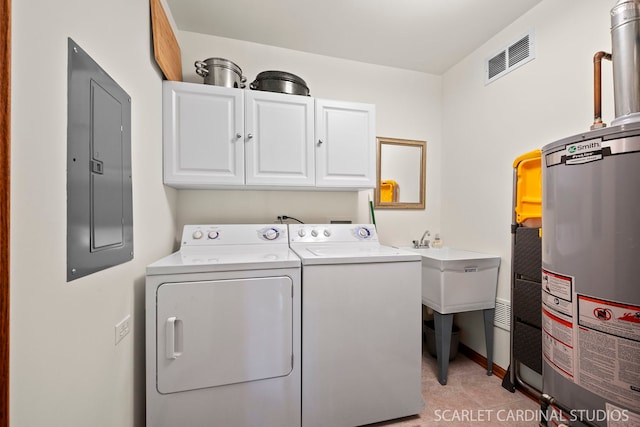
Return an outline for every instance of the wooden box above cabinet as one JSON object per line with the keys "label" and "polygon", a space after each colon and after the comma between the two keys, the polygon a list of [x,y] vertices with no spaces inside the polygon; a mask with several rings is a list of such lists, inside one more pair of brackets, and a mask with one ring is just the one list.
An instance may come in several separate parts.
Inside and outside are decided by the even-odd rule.
{"label": "wooden box above cabinet", "polygon": [[261,91],[254,91],[191,83],[165,81],[163,91],[164,183],[175,188],[288,189],[354,190],[375,188],[375,105],[316,99],[309,97]]}

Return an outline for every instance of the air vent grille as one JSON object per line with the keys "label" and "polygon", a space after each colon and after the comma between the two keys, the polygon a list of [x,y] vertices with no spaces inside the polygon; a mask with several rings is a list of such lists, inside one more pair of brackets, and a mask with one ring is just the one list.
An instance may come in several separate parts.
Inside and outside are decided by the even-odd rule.
{"label": "air vent grille", "polygon": [[507,67],[506,64],[506,53],[504,51],[489,60],[488,65],[488,75],[489,79],[494,77],[505,71]]}
{"label": "air vent grille", "polygon": [[486,60],[485,67],[485,83],[487,84],[497,79],[530,61],[535,58],[534,51],[534,41],[533,32],[531,32],[519,38],[520,39],[501,50],[496,54]]}
{"label": "air vent grille", "polygon": [[504,330],[509,331],[511,330],[511,308],[510,301],[497,298],[496,301],[494,321],[494,325]]}
{"label": "air vent grille", "polygon": [[528,58],[530,53],[529,44],[529,34],[523,38],[509,47],[508,49],[509,59],[509,67],[512,67],[519,63]]}

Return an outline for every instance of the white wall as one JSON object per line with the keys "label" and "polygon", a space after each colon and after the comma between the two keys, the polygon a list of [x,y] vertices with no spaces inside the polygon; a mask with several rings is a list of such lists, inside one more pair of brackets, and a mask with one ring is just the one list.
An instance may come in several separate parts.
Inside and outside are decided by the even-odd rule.
{"label": "white wall", "polygon": [[[497,297],[510,299],[511,235],[509,229],[512,220],[513,162],[518,156],[567,136],[587,131],[593,120],[593,54],[600,50],[611,51],[609,11],[615,2],[598,0],[575,0],[565,1],[545,0],[443,75],[443,176],[442,227],[445,244],[500,255],[502,259]],[[488,85],[484,84],[484,61],[531,30],[535,31],[536,59]],[[485,355],[481,316],[478,312],[458,316],[457,323],[462,326],[462,342]],[[603,62],[603,120],[609,124],[613,116],[611,62]],[[495,361],[505,369],[509,364],[509,334],[496,328]]]}
{"label": "white wall", "polygon": [[[375,104],[377,116],[377,135],[396,138],[426,140],[428,144],[426,211],[376,211],[375,215],[381,240],[386,244],[407,245],[419,236],[426,227],[438,228],[440,223],[441,93],[441,78],[433,75],[361,63],[258,44],[188,32],[179,32],[178,37],[181,48],[184,80],[201,84],[203,79],[195,74],[194,61],[214,57],[226,58],[239,65],[250,83],[260,71],[279,70],[294,73],[305,80],[313,97]],[[368,196],[373,200],[372,191],[352,192],[210,191],[206,190],[189,191],[183,190],[179,192],[179,224],[208,222],[217,223],[242,222],[274,222],[278,215],[292,216],[308,223],[327,222],[331,219],[350,219],[356,222],[369,222]]]}
{"label": "white wall", "polygon": [[[270,222],[281,214],[297,217],[309,222],[324,222],[333,219],[369,220],[367,200],[370,192],[178,191],[162,186],[161,76],[152,56],[148,2],[106,2],[65,0],[54,4],[42,1],[14,2],[13,13],[11,284],[11,425],[142,426],[144,417],[144,371],[143,322],[144,266],[174,249],[182,224],[201,222]],[[67,37],[75,39],[132,97],[132,135],[134,238],[135,260],[69,283],[66,283],[66,165]],[[283,69],[305,77],[314,96],[376,104],[378,135],[429,141],[429,168],[427,182],[427,212],[378,212],[376,216],[383,239],[394,244],[405,244],[428,224],[439,224],[440,158],[440,77],[186,33],[179,36],[185,60],[185,80],[199,79],[187,62],[212,56],[224,56],[239,62],[251,78],[264,69]],[[113,326],[128,314],[132,314],[133,332],[115,347]]]}
{"label": "white wall", "polygon": [[[144,266],[171,251],[175,233],[177,191],[162,186],[161,125],[161,75],[156,67],[151,47],[148,1],[34,0],[13,2],[12,68],[11,299],[10,421],[12,426],[144,426]],[[66,189],[67,37],[72,37],[132,98],[132,129],[134,260],[72,282],[66,283]],[[114,325],[128,314],[132,316],[133,330],[118,346],[114,345]]]}
{"label": "white wall", "polygon": [[[144,406],[143,290],[145,265],[171,251],[182,224],[196,222],[270,222],[283,213],[310,222],[338,219],[368,220],[367,193],[311,192],[176,191],[161,185],[161,77],[152,58],[148,2],[67,0],[52,2],[36,0],[13,2],[11,314],[11,424],[17,426],[63,425],[72,426],[142,426]],[[498,296],[509,298],[512,163],[516,156],[568,135],[587,130],[592,120],[592,58],[594,51],[610,49],[608,12],[612,4],[598,0],[545,1],[440,77],[179,31],[186,80],[198,81],[191,62],[213,56],[225,57],[239,64],[250,82],[260,70],[281,69],[305,78],[313,96],[377,104],[377,135],[428,141],[426,211],[375,211],[383,242],[403,246],[419,236],[425,228],[441,232],[446,244],[502,255]],[[66,117],[67,39],[70,35],[132,96],[132,136],[135,260],[70,283],[66,283]],[[532,28],[536,33],[536,60],[488,86],[483,85],[483,59]],[[484,354],[480,317],[476,313],[460,316],[465,344]],[[114,324],[131,313],[135,330],[116,347],[113,342]],[[508,367],[508,335],[497,328],[496,363]],[[613,109],[610,82],[605,79],[604,119],[610,123]],[[608,76],[609,64],[604,63],[604,76]]]}

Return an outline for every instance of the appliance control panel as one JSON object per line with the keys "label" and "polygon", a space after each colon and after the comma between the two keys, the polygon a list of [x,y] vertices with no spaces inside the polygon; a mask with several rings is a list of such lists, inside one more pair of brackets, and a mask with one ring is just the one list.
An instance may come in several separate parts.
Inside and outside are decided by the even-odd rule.
{"label": "appliance control panel", "polygon": [[288,231],[286,225],[278,224],[224,224],[220,225],[184,225],[181,243],[181,247],[190,246],[216,246],[236,244],[288,244]]}
{"label": "appliance control panel", "polygon": [[364,241],[378,242],[378,237],[376,231],[375,226],[371,224],[289,224],[289,241],[292,243],[334,243],[357,242],[366,242]]}

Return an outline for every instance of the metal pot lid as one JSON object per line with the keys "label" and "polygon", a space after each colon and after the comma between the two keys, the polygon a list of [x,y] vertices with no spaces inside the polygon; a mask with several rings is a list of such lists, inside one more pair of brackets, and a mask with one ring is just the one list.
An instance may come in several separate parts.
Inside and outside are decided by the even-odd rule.
{"label": "metal pot lid", "polygon": [[259,73],[256,77],[255,81],[266,80],[280,80],[289,81],[307,87],[306,82],[301,78],[291,73],[280,71],[276,71],[270,70],[272,71],[264,71]]}

